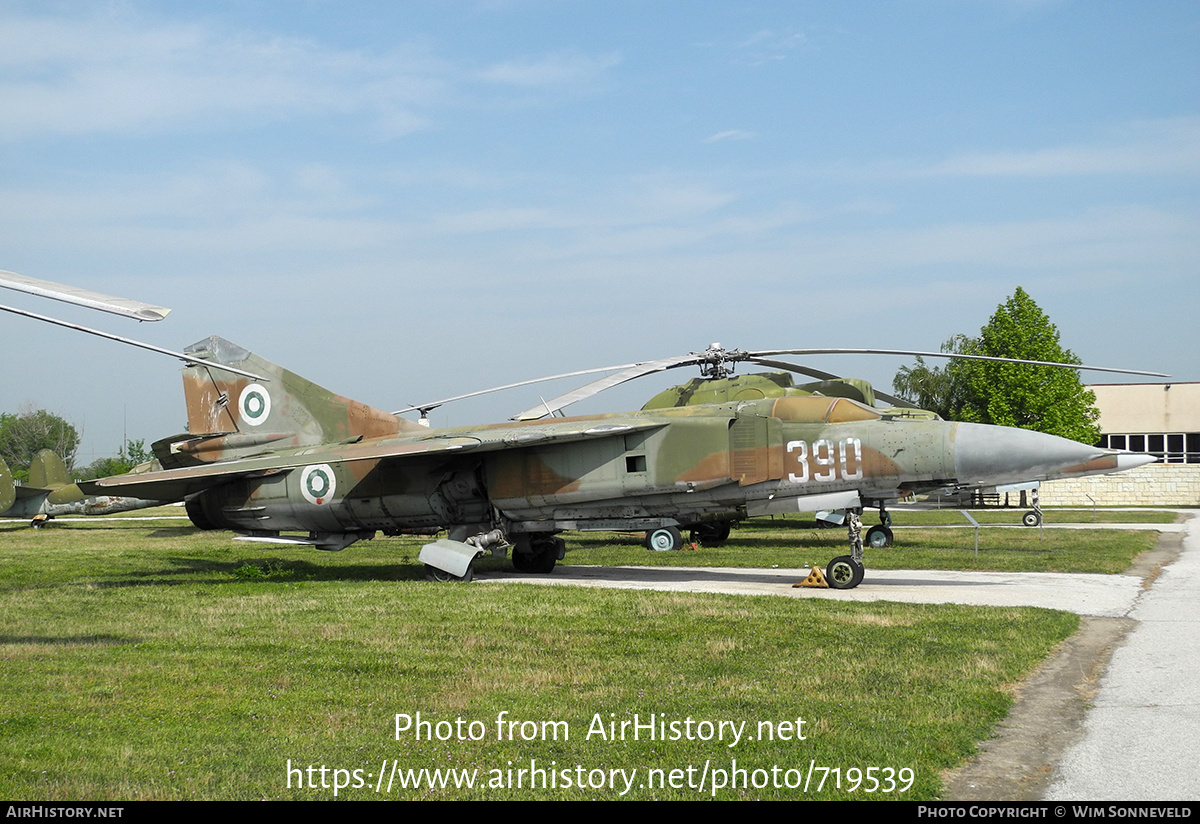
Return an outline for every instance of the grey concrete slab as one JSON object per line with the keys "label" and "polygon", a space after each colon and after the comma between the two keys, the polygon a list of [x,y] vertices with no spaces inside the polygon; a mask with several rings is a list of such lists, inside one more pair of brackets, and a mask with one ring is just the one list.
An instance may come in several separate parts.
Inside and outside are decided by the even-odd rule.
{"label": "grey concrete slab", "polygon": [[1167,566],[1138,599],[1129,614],[1139,623],[1112,657],[1085,723],[1084,738],[1060,760],[1057,777],[1045,796],[1046,800],[1200,800],[1200,573],[1200,517],[1190,519],[1179,560]]}
{"label": "grey concrete slab", "polygon": [[527,575],[505,572],[477,573],[476,581],[524,583],[739,594],[865,602],[885,600],[912,603],[948,603],[995,606],[1034,606],[1068,610],[1085,615],[1116,617],[1128,614],[1142,590],[1142,580],[1135,576],[1088,574],[975,572],[915,570],[867,570],[863,584],[852,590],[795,588],[791,585],[804,578],[808,570],[669,567],[619,567],[559,566],[549,575]]}

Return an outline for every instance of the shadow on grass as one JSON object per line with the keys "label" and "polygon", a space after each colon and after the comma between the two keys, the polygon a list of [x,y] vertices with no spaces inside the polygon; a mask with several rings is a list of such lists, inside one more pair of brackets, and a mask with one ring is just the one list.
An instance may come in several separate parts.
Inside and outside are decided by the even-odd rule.
{"label": "shadow on grass", "polygon": [[27,645],[90,646],[115,646],[140,643],[143,639],[138,637],[106,635],[99,634],[95,635],[51,636],[30,636],[0,635],[0,644]]}
{"label": "shadow on grass", "polygon": [[[414,559],[401,559],[395,563],[348,564],[344,563],[316,563],[305,560],[272,558],[268,557],[225,559],[176,556],[161,558],[162,562],[173,567],[137,572],[127,571],[105,581],[98,581],[96,585],[103,588],[261,583],[268,584],[291,584],[301,582],[347,582],[352,581],[373,582],[425,580],[425,567]],[[491,570],[512,568],[507,562],[496,559],[480,559],[477,568]]]}

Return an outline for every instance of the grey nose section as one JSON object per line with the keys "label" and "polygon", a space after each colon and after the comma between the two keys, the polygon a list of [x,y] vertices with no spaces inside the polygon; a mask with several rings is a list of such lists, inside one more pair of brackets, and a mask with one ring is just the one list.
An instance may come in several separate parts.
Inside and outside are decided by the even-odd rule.
{"label": "grey nose section", "polygon": [[1109,453],[1105,450],[1060,437],[1022,429],[959,422],[956,429],[954,444],[955,467],[958,483],[969,485],[991,485],[1031,480],[1043,480],[1104,457]]}

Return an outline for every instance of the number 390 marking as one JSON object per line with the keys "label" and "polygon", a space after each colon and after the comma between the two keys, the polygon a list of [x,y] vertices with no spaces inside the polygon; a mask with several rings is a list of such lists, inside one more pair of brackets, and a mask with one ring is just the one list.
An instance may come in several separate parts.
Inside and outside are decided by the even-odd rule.
{"label": "number 390 marking", "polygon": [[835,442],[831,439],[820,439],[812,443],[811,451],[806,441],[789,441],[785,450],[797,462],[796,470],[789,473],[788,480],[793,483],[805,483],[811,479],[820,482],[835,481],[839,476],[843,480],[857,480],[863,477],[861,440],[857,438],[846,438]]}

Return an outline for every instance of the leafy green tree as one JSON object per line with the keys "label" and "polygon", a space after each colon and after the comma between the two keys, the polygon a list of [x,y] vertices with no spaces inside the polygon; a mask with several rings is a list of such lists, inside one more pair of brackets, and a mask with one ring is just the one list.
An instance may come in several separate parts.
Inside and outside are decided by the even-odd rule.
{"label": "leafy green tree", "polygon": [[128,461],[131,468],[138,465],[156,459],[152,450],[146,446],[145,439],[127,441],[122,452],[122,457]]}
{"label": "leafy green tree", "polygon": [[[980,361],[962,361],[954,367],[955,392],[960,392],[955,417],[960,420],[1025,428],[1094,444],[1100,436],[1094,393],[1084,387],[1076,370],[1054,367]],[[1061,346],[1058,329],[1020,286],[1013,295],[997,309],[976,340],[965,350],[969,354],[1077,364],[1082,363],[1073,352]]]}
{"label": "leafy green tree", "polygon": [[124,461],[117,457],[104,457],[95,460],[77,474],[79,480],[91,480],[124,474],[128,471],[128,464]]}
{"label": "leafy green tree", "polygon": [[[921,356],[917,356],[915,365],[911,367],[904,366],[899,369],[892,382],[893,389],[897,396],[924,409],[932,411],[947,419],[952,419],[962,402],[962,392],[959,377],[961,361],[950,360],[945,367],[929,367]],[[957,333],[942,344],[939,350],[945,353],[963,353],[975,344],[974,340]]]}
{"label": "leafy green tree", "polygon": [[21,408],[18,414],[0,414],[0,456],[8,465],[17,479],[26,480],[30,463],[37,452],[47,448],[62,457],[67,469],[71,470],[80,439],[76,428],[64,419],[45,410],[36,410],[30,405]]}
{"label": "leafy green tree", "polygon": [[154,459],[152,451],[146,447],[144,438],[126,443],[116,457],[108,457],[96,459],[84,469],[80,476],[80,480],[90,480],[124,474],[141,464]]}

